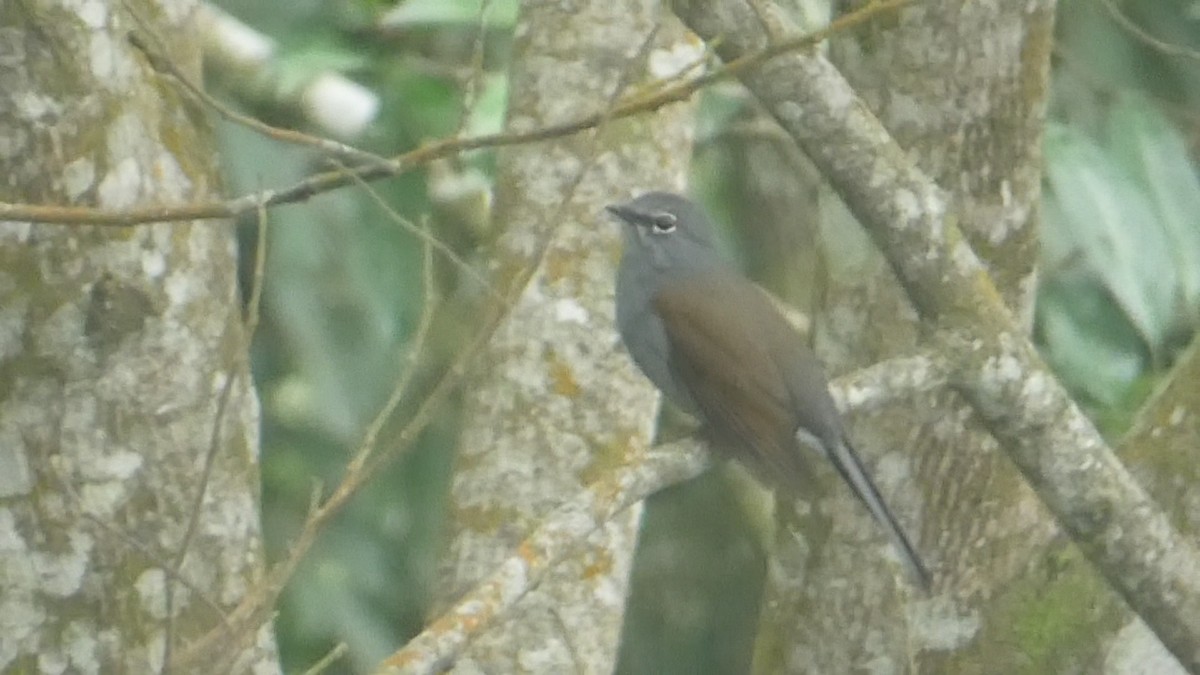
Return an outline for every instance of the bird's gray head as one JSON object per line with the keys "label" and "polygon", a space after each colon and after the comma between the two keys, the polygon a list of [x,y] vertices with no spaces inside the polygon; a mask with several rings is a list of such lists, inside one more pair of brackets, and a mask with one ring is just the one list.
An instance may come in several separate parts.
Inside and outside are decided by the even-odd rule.
{"label": "bird's gray head", "polygon": [[720,256],[715,245],[714,228],[700,206],[681,196],[665,192],[648,192],[627,203],[607,206],[606,210],[622,221],[625,246],[623,264],[636,260],[640,263],[648,264],[660,271],[683,271],[720,263]]}

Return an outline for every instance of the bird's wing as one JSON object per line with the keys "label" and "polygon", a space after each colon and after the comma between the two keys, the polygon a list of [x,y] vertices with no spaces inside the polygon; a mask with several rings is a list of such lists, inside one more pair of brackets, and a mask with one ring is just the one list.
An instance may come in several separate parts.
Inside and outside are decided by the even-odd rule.
{"label": "bird's wing", "polygon": [[746,462],[749,468],[768,482],[802,490],[811,486],[811,473],[792,436],[796,423],[789,389],[778,368],[743,368],[742,363],[769,364],[771,357],[762,324],[764,315],[783,321],[776,313],[761,314],[759,304],[767,302],[759,290],[745,280],[714,273],[664,282],[652,302],[667,335],[670,369],[700,411],[704,424],[722,450]]}
{"label": "bird's wing", "polygon": [[[812,474],[798,445],[808,445],[826,457],[884,530],[901,555],[906,567],[923,588],[929,589],[930,576],[915,549],[884,500],[855,450],[846,440],[821,365],[757,287],[742,279],[713,274],[665,282],[653,302],[667,334],[670,368],[700,410],[707,425],[728,448],[768,482],[802,490],[811,485]],[[740,363],[771,364],[770,368],[739,368]]]}

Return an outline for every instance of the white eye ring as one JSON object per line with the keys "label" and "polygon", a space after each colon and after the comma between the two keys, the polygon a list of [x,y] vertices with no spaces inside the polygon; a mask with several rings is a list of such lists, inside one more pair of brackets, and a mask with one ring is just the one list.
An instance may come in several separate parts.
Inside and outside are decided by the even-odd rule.
{"label": "white eye ring", "polygon": [[652,230],[655,234],[667,234],[675,231],[677,227],[677,218],[674,214],[667,212],[662,212],[651,215],[650,219]]}

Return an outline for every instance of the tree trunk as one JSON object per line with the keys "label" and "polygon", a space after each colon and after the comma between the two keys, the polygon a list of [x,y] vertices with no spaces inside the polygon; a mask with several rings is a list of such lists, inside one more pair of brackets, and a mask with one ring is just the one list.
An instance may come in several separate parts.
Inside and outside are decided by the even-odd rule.
{"label": "tree trunk", "polygon": [[[528,265],[541,265],[478,359],[481,366],[469,380],[464,429],[452,487],[450,549],[444,565],[440,598],[446,603],[502,561],[554,506],[570,498],[614,461],[644,452],[651,437],[657,407],[652,386],[635,370],[620,345],[613,324],[614,267],[619,255],[619,229],[603,216],[603,206],[652,188],[682,190],[690,154],[692,106],[685,102],[646,116],[605,124],[598,132],[501,151],[493,220],[503,232],[493,251],[495,288],[504,288]],[[628,0],[606,3],[569,3],[529,0],[522,4],[514,49],[507,128],[515,131],[545,126],[604,109],[625,86],[673,74],[663,64],[693,62],[701,56],[666,10],[655,0]],[[458,672],[607,673],[614,667],[640,508],[632,508],[597,532],[518,604],[514,614],[475,641],[456,666]]]}
{"label": "tree trunk", "polygon": [[[260,573],[262,558],[258,512],[258,409],[247,366],[231,228],[223,222],[168,223],[122,228],[40,224],[0,222],[0,534],[4,551],[0,556],[0,671],[157,673],[171,651],[218,625]],[[125,37],[132,31],[148,39],[184,72],[199,80],[199,45],[186,26],[194,6],[136,0],[127,4],[6,3],[0,10],[0,76],[5,94],[0,109],[0,201],[120,208],[213,199],[217,181],[211,141],[202,113],[183,100],[170,79],[157,73]],[[232,636],[204,667],[205,672],[278,670],[270,623],[247,635]]]}
{"label": "tree trunk", "polygon": [[[1041,137],[1046,103],[1053,16],[1053,4],[934,2],[904,10],[900,22],[880,22],[866,29],[837,36],[831,43],[831,57],[918,167],[949,192],[960,225],[1012,312],[1028,326],[1032,318],[1041,160]],[[985,645],[990,659],[997,648],[1015,655],[1027,648],[1011,635],[989,634],[992,630],[1011,631],[1012,623],[986,619],[1000,587],[1035,568],[1038,552],[1055,531],[1052,519],[957,393],[944,391],[901,401],[879,413],[854,419],[852,433],[874,465],[883,488],[914,529],[936,577],[939,602],[912,604],[907,616],[918,618],[887,652],[899,663],[916,654],[913,665],[922,672],[975,672],[990,661],[963,663],[957,653],[971,645]],[[915,349],[922,330],[894,275],[849,217],[835,209],[823,232],[830,279],[817,323],[818,347],[835,369],[864,365]],[[871,610],[872,597],[863,595],[858,644],[839,644],[835,663],[852,664],[879,622],[897,622]],[[814,642],[825,644],[832,635],[845,635],[844,627],[829,625],[814,631]],[[844,592],[823,592],[824,602],[846,603]],[[930,631],[930,624],[955,628]]]}

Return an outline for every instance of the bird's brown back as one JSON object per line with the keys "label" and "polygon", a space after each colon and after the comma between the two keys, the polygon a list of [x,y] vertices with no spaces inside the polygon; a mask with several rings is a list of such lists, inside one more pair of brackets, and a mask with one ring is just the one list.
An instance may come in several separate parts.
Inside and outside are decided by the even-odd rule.
{"label": "bird's brown back", "polygon": [[[768,482],[805,490],[812,476],[806,452],[799,450],[794,434],[801,425],[834,441],[841,437],[841,428],[823,428],[821,420],[838,420],[822,370],[800,336],[780,314],[761,289],[742,278],[712,269],[702,275],[686,276],[664,281],[652,302],[666,329],[670,351],[670,367],[702,412],[710,434],[720,449],[744,461],[750,469]],[[772,367],[742,368],[745,363],[771,363]]]}

